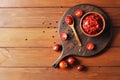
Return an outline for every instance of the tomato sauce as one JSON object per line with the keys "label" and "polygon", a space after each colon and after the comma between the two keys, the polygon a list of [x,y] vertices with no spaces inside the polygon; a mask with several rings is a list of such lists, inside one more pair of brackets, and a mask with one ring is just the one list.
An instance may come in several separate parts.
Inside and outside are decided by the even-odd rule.
{"label": "tomato sauce", "polygon": [[83,29],[87,34],[93,35],[98,33],[102,30],[103,26],[103,22],[100,16],[96,14],[93,13],[88,15],[83,19],[83,25],[82,23]]}

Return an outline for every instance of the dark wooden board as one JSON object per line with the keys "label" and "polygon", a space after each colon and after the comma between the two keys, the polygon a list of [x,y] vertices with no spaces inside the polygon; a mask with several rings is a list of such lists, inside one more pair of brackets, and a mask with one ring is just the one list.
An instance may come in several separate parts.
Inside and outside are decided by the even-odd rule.
{"label": "dark wooden board", "polygon": [[[82,4],[75,6],[71,8],[64,14],[59,23],[58,28],[58,35],[60,35],[60,33],[64,32],[68,33],[69,37],[69,39],[65,41],[62,41],[60,38],[61,43],[63,47],[63,49],[60,56],[59,57],[53,65],[53,67],[57,67],[58,63],[64,58],[67,56],[75,55],[76,56],[82,56],[86,57],[93,56],[100,53],[101,51],[105,49],[110,40],[112,35],[111,30],[111,23],[109,18],[107,14],[108,13],[106,13],[100,8],[93,5],[87,4]],[[88,12],[92,11],[100,13],[104,18],[105,20],[106,25],[105,28],[104,32],[100,35],[95,37],[88,37],[83,34],[80,29],[80,19],[82,18],[77,18],[74,14],[74,12],[76,9],[80,9],[84,12],[83,15]],[[77,33],[82,44],[81,48],[79,45],[78,47],[78,44],[76,40],[73,32],[71,28],[66,24],[65,19],[65,17],[68,15],[72,15],[74,19],[75,24],[74,25]],[[94,50],[90,51],[86,49],[86,44],[89,42],[91,42],[95,44],[95,48]]]}

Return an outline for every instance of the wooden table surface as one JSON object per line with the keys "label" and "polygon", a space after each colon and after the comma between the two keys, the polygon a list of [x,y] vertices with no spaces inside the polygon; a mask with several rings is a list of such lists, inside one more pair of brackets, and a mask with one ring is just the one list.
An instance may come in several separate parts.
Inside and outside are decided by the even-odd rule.
{"label": "wooden table surface", "polygon": [[[120,0],[0,0],[0,80],[120,80]],[[52,63],[57,59],[60,54],[61,53],[53,52],[52,47],[55,43],[59,43],[57,31],[58,27],[58,22],[60,18],[64,13],[66,11],[70,8],[78,4],[82,4],[83,3],[87,3],[96,5],[104,9],[109,15],[112,21],[113,26],[112,29],[113,33],[113,37],[111,42],[111,46],[110,44],[108,49],[100,55],[96,56],[97,57],[87,58],[77,57],[77,59],[79,59],[81,63],[88,67],[88,71],[84,72],[79,72],[74,68],[70,70],[65,70],[55,69],[51,67]]]}

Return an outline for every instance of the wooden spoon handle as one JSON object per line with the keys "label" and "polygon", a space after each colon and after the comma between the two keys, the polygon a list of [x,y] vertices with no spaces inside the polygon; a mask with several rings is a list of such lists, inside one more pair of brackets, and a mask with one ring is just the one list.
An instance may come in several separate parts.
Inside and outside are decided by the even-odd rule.
{"label": "wooden spoon handle", "polygon": [[81,42],[78,36],[76,31],[75,30],[74,26],[72,24],[71,27],[72,29],[74,34],[79,46],[82,46]]}

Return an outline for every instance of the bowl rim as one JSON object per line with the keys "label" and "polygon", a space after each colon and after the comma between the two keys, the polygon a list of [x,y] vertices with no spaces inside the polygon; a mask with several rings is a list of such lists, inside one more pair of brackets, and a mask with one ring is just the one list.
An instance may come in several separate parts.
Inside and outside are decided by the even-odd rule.
{"label": "bowl rim", "polygon": [[[105,20],[103,16],[99,13],[98,12],[94,12],[90,11],[92,12],[88,12],[83,15],[80,21],[80,28],[83,33],[87,36],[90,37],[94,37],[99,35],[104,31],[105,27]],[[99,15],[102,20],[103,24],[102,30],[96,34],[91,35],[86,33],[83,29],[82,26],[83,19],[88,15],[90,14],[95,14]]]}

